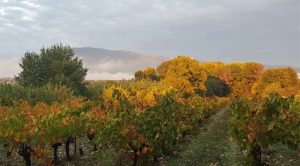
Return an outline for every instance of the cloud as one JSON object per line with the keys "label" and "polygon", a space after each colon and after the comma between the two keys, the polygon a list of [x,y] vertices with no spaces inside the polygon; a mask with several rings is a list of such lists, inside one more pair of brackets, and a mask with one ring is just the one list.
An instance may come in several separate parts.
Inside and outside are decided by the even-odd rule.
{"label": "cloud", "polygon": [[129,73],[118,72],[118,73],[101,72],[99,73],[88,73],[86,77],[87,80],[121,80],[123,79],[128,80],[133,78],[133,75]]}
{"label": "cloud", "polygon": [[95,64],[94,65],[89,63],[90,64],[85,64],[87,65],[86,67],[92,72],[98,71],[111,72],[117,72],[114,70],[118,69],[121,70],[126,64],[120,60],[118,61],[102,61],[98,62]]}
{"label": "cloud", "polygon": [[11,0],[2,0],[4,4],[5,3],[7,3]]}
{"label": "cloud", "polygon": [[24,4],[29,7],[37,9],[40,9],[42,7],[40,5],[36,3],[36,0],[25,0],[20,3]]}
{"label": "cloud", "polygon": [[[25,7],[15,6],[4,6],[6,7],[1,7],[0,12],[2,16],[6,16],[9,18],[5,21],[10,22],[11,22],[10,18],[14,18],[18,20],[30,21],[34,21],[34,19],[37,15],[37,13],[36,11]],[[11,16],[13,17],[10,17]]]}
{"label": "cloud", "polygon": [[0,59],[11,57],[21,57],[25,51],[37,51],[42,47],[61,42],[70,44],[74,47],[86,46],[113,49],[127,49],[161,55],[175,56],[181,54],[187,54],[202,60],[216,60],[221,61],[226,58],[235,61],[256,61],[267,64],[298,65],[300,61],[300,15],[299,10],[300,0],[253,0],[249,1],[233,0],[147,0],[140,1],[136,0],[66,0],[62,1],[42,0],[1,0],[0,5],[0,32],[1,40]]}
{"label": "cloud", "polygon": [[[132,79],[133,77],[132,73],[120,72],[113,72],[115,73],[109,72],[109,68],[101,68],[101,70],[94,70],[90,71],[89,69],[88,73],[86,77],[87,80],[120,80],[124,79],[129,80],[127,79]],[[12,58],[6,60],[0,61],[0,78],[3,77],[12,77],[18,75],[18,74],[21,70],[21,69],[18,64],[19,64],[20,60],[19,58]],[[110,62],[106,63],[109,64],[110,64]],[[99,71],[103,71],[104,72],[99,72]]]}

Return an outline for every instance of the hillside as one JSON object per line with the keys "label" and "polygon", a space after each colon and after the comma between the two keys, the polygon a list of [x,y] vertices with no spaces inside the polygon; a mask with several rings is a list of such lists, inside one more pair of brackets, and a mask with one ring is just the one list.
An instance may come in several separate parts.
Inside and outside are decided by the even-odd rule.
{"label": "hillside", "polygon": [[78,57],[82,58],[85,66],[89,68],[89,73],[88,71],[87,79],[100,79],[98,80],[112,79],[116,80],[121,79],[130,79],[133,75],[135,71],[142,69],[149,66],[153,66],[154,67],[158,65],[163,61],[169,58],[158,56],[152,56],[133,52],[122,50],[110,50],[99,48],[83,47],[81,48],[74,48],[75,53]]}

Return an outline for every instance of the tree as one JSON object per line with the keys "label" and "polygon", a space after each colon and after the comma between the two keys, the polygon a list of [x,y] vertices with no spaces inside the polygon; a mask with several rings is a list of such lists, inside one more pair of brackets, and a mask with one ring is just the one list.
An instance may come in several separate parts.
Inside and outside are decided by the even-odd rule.
{"label": "tree", "polygon": [[19,84],[29,86],[41,86],[43,81],[43,76],[41,70],[41,62],[40,57],[37,53],[33,52],[32,53],[28,52],[27,51],[22,59],[20,64],[19,64],[22,70],[22,71],[17,78],[16,78],[19,83]]}
{"label": "tree", "polygon": [[242,63],[229,63],[231,64],[226,64],[223,68],[223,69],[220,75],[220,78],[226,82],[230,87],[232,89],[235,84],[239,81],[240,81],[240,75],[242,68]]}
{"label": "tree", "polygon": [[230,92],[230,90],[228,86],[225,82],[225,81],[213,76],[208,76],[207,81],[206,79],[205,86],[207,91],[206,92],[206,96],[215,96],[222,97],[227,96]]}
{"label": "tree", "polygon": [[158,81],[159,79],[159,78],[154,68],[150,67],[145,68],[147,69],[136,71],[138,72],[135,72],[134,76],[136,80],[143,80]]}
{"label": "tree", "polygon": [[251,96],[251,89],[253,85],[260,77],[263,72],[264,68],[263,65],[253,62],[246,62],[242,64],[240,74],[236,75],[240,78],[237,78],[235,83],[234,83],[232,88],[232,92],[234,96],[249,97]]}
{"label": "tree", "polygon": [[221,62],[209,62],[205,63],[201,64],[201,65],[208,75],[214,76],[215,77],[219,77],[223,69],[225,64]]}
{"label": "tree", "polygon": [[296,92],[299,91],[299,86],[298,82],[297,73],[291,68],[280,68],[276,69],[269,69],[262,73],[262,74],[259,80],[253,85],[252,90],[252,94],[256,94],[264,96],[268,96],[271,93],[276,92],[284,96],[294,95],[298,93]]}
{"label": "tree", "polygon": [[164,79],[167,73],[169,67],[171,63],[171,61],[165,61],[161,63],[156,69],[156,70],[158,74],[160,79]]}
{"label": "tree", "polygon": [[236,63],[226,64],[221,72],[219,77],[226,82],[226,84],[230,86],[232,96],[238,96],[249,97],[251,94],[251,89],[254,83],[260,78],[261,74],[263,71],[263,65],[253,62],[246,62],[244,63]]}
{"label": "tree", "polygon": [[164,62],[158,67],[158,71],[163,75],[162,79],[163,78],[162,82],[168,85],[174,86],[176,88],[180,90],[186,95],[191,95],[192,93],[196,93],[201,91],[205,91],[205,89],[204,82],[205,82],[207,78],[207,74],[206,73],[202,68],[197,60],[191,58],[186,56],[179,56],[169,61],[165,62]]}
{"label": "tree", "polygon": [[63,85],[72,88],[76,92],[81,92],[84,88],[83,82],[87,73],[87,69],[83,67],[82,60],[75,56],[73,49],[67,45],[58,44],[52,46],[49,48],[41,48],[40,54],[33,52],[27,52],[21,61],[20,66],[22,70],[18,77],[16,78],[19,83],[24,86],[35,87],[40,87],[46,84]]}

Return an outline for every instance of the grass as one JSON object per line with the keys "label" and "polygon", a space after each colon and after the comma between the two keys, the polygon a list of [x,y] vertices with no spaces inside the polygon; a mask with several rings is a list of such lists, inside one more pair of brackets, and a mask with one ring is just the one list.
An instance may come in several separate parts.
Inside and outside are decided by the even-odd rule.
{"label": "grass", "polygon": [[165,162],[165,165],[175,166],[194,165],[241,165],[240,160],[242,157],[239,150],[237,146],[235,146],[228,141],[227,132],[228,118],[229,116],[227,112],[224,110],[219,112],[215,115],[208,119],[206,123],[200,130],[198,135],[193,138],[189,141],[183,144],[178,146],[177,148],[179,152],[177,156],[173,156]]}

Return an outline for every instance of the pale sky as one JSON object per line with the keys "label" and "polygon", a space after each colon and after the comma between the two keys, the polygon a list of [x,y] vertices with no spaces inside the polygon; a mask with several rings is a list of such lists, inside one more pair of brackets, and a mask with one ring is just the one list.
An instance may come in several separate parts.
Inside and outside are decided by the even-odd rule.
{"label": "pale sky", "polygon": [[277,65],[291,65],[300,66],[300,0],[0,0],[0,76],[14,71],[17,65],[15,62],[27,51],[38,51],[41,47],[59,43],[68,44],[74,47],[96,47],[116,50],[121,49],[172,57],[182,54],[189,55],[200,60],[227,61],[255,61],[266,64]]}

